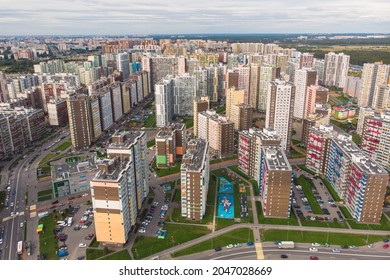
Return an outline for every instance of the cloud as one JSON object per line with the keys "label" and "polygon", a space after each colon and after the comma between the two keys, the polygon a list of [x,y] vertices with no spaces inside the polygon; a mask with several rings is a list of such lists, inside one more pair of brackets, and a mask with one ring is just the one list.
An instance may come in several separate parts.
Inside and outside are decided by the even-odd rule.
{"label": "cloud", "polygon": [[69,34],[81,35],[92,34],[133,34],[188,33],[263,33],[348,32],[388,32],[389,23],[388,14],[390,7],[390,1],[386,0],[320,0],[243,0],[239,1],[233,0],[199,0],[195,1],[169,0],[164,1],[158,0],[139,1],[111,0],[18,0],[17,4],[10,0],[2,0],[0,4],[0,35]]}

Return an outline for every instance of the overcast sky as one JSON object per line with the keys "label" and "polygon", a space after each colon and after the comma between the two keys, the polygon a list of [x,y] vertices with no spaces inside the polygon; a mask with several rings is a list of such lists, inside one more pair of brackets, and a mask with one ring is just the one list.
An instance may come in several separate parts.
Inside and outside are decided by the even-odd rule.
{"label": "overcast sky", "polygon": [[88,35],[103,34],[112,35],[133,34],[137,35],[146,34],[211,33],[361,33],[367,32],[376,33],[390,33],[390,0],[234,0],[135,0],[0,0],[0,35]]}

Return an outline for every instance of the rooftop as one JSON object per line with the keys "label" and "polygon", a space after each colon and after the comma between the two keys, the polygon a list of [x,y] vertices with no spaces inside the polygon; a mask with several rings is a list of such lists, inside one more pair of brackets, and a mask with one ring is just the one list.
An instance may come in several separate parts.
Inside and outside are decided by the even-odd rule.
{"label": "rooftop", "polygon": [[116,157],[115,158],[109,159],[104,159],[97,161],[98,166],[99,170],[95,176],[93,180],[96,181],[118,181],[118,180],[127,169],[129,165],[129,160],[125,159],[120,159]]}
{"label": "rooftop", "polygon": [[98,168],[95,162],[93,157],[83,160],[78,160],[71,161],[64,158],[60,160],[53,162],[51,162],[51,169],[53,181],[57,180],[61,180],[69,177],[73,174],[81,172],[86,172],[91,171]]}
{"label": "rooftop", "polygon": [[195,171],[199,170],[203,168],[205,163],[205,158],[208,152],[208,142],[202,139],[192,139],[188,142],[187,147],[188,147],[186,153],[183,157],[182,161],[181,170],[186,169],[184,170],[191,171]]}
{"label": "rooftop", "polygon": [[389,174],[383,168],[374,161],[366,156],[361,152],[360,153],[356,153],[352,154],[352,162],[363,172],[367,174]]}
{"label": "rooftop", "polygon": [[287,158],[283,149],[279,147],[262,147],[262,151],[263,151],[265,155],[265,160],[269,171],[270,170],[277,170],[292,171],[292,169]]}
{"label": "rooftop", "polygon": [[137,131],[123,130],[122,131],[118,130],[117,129],[112,136],[112,142],[109,146],[108,149],[112,149],[116,148],[123,149],[127,149],[131,147],[137,140],[137,138],[139,138],[145,135],[145,132],[141,131]]}
{"label": "rooftop", "polygon": [[183,123],[172,123],[167,126],[161,128],[158,132],[156,136],[156,139],[165,139],[173,136],[173,132],[176,130],[184,130],[185,126],[185,124]]}
{"label": "rooftop", "polygon": [[238,133],[243,134],[249,136],[255,135],[259,137],[263,140],[280,140],[280,138],[275,130],[271,128],[267,128],[259,129],[254,127],[247,130],[245,130]]}

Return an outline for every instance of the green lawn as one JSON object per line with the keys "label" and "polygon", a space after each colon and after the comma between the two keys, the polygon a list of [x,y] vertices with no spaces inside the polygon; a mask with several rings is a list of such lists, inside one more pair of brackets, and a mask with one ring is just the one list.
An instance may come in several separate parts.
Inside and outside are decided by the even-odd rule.
{"label": "green lawn", "polygon": [[0,211],[4,209],[4,205],[6,196],[6,192],[4,191],[0,191]]}
{"label": "green lawn", "polygon": [[197,221],[189,220],[184,217],[181,216],[181,209],[179,208],[174,208],[173,211],[172,216],[172,220],[175,222],[181,223],[198,224],[211,224],[213,219],[213,215],[214,207],[212,206],[206,206],[206,212],[202,220],[201,221]]}
{"label": "green lawn", "polygon": [[362,144],[362,139],[357,133],[353,133],[352,135],[352,139],[355,144],[360,145]]}
{"label": "green lawn", "polygon": [[297,226],[299,225],[293,210],[291,210],[291,213],[290,218],[286,219],[280,218],[265,218],[263,214],[261,202],[260,201],[256,201],[256,205],[258,216],[258,217],[259,224],[267,224],[284,225],[288,225]]}
{"label": "green lawn", "polygon": [[225,112],[226,109],[225,106],[218,106],[220,107],[216,108],[216,112],[217,114],[221,114],[221,113]]}
{"label": "green lawn", "polygon": [[175,189],[174,192],[173,201],[179,203],[181,200],[181,190],[179,189]]}
{"label": "green lawn", "polygon": [[307,168],[305,165],[298,165],[299,168],[303,170],[312,175],[316,175],[316,173]]}
{"label": "green lawn", "polygon": [[323,183],[326,187],[334,200],[339,202],[340,200],[341,202],[341,199],[338,195],[336,191],[334,189],[329,182],[329,181],[324,178],[321,179]]}
{"label": "green lawn", "polygon": [[173,254],[172,257],[178,257],[187,255],[201,252],[219,247],[223,247],[229,244],[244,243],[254,240],[253,234],[253,230],[248,228],[244,228],[240,229],[234,230],[227,233],[211,239],[197,244],[188,248],[184,249]]}
{"label": "green lawn", "polygon": [[323,213],[312,191],[311,182],[312,184],[311,180],[302,175],[297,179],[297,180],[300,186],[301,184],[302,188],[302,189],[310,205],[314,215],[322,215]]}
{"label": "green lawn", "polygon": [[100,258],[104,256],[113,252],[115,252],[107,249],[93,249],[87,248],[86,253],[86,259],[89,260],[95,260]]}
{"label": "green lawn", "polygon": [[132,252],[136,260],[137,259],[142,259],[146,257],[157,253],[175,246],[197,238],[210,233],[210,231],[205,227],[201,227],[188,225],[184,225],[166,224],[164,229],[168,230],[167,239],[160,239],[153,237],[138,236],[132,248]]}
{"label": "green lawn", "polygon": [[71,145],[72,147],[72,143],[71,141],[67,141],[63,143],[56,148],[57,151],[63,151],[70,147]]}
{"label": "green lawn", "polygon": [[[370,243],[374,243],[383,240],[386,236],[381,236],[353,234],[348,234],[320,232],[309,232],[289,230],[270,230],[263,232],[260,231],[261,235],[261,240],[264,241],[286,240],[291,241],[302,243],[310,243],[314,242],[323,243],[327,242],[327,243],[335,245],[349,245],[362,246]],[[368,242],[366,241],[368,236]]]}
{"label": "green lawn", "polygon": [[216,193],[216,179],[215,175],[211,174],[210,173],[209,186],[207,197],[207,205],[212,206],[214,206]]}
{"label": "green lawn", "polygon": [[157,168],[156,163],[156,161],[154,161],[152,165],[152,167],[156,173],[158,175],[156,176],[162,177],[173,174],[178,173],[180,172],[181,164],[182,163],[178,161],[175,166],[166,168]]}
{"label": "green lawn", "polygon": [[389,230],[390,232],[390,221],[386,218],[384,214],[382,215],[381,222],[380,224],[371,224],[359,223],[355,221],[345,206],[339,206],[340,210],[343,214],[347,220],[352,229],[360,229],[367,230],[365,229],[372,230],[385,230],[383,231]]}
{"label": "green lawn", "polygon": [[147,148],[151,147],[155,145],[155,139],[148,141],[147,144]]}
{"label": "green lawn", "polygon": [[302,142],[301,141],[293,139],[291,140],[294,145],[298,145]]}
{"label": "green lawn", "polygon": [[96,237],[94,237],[94,238],[90,244],[89,247],[94,247],[95,248],[99,247],[99,243],[96,239]]}
{"label": "green lawn", "polygon": [[319,221],[301,220],[302,227],[303,226],[320,227],[338,228],[348,228],[348,227],[345,223],[333,222]]}
{"label": "green lawn", "polygon": [[245,174],[240,170],[239,169],[237,165],[233,165],[235,166],[230,166],[229,169],[230,169],[238,174],[244,178],[244,179],[248,180],[252,179],[250,177]]}
{"label": "green lawn", "polygon": [[44,165],[49,162],[49,161],[59,155],[56,154],[51,153],[47,154],[44,158],[42,158],[39,164],[38,168]]}
{"label": "green lawn", "polygon": [[44,196],[41,196],[37,198],[38,202],[41,202],[46,201],[52,199],[52,195],[48,195]]}
{"label": "green lawn", "polygon": [[188,118],[184,120],[185,126],[186,124],[186,129],[192,128],[194,124],[194,119],[192,118]]}
{"label": "green lawn", "polygon": [[156,114],[151,114],[153,115],[149,115],[148,119],[144,122],[144,127],[149,128],[155,128],[156,126]]}
{"label": "green lawn", "polygon": [[38,224],[43,224],[44,228],[44,231],[40,234],[39,235],[39,251],[44,254],[47,260],[58,260],[59,258],[56,253],[56,251],[58,247],[58,242],[53,233],[54,228],[55,230],[56,224],[53,214],[49,214],[51,215],[44,217],[39,220]]}
{"label": "green lawn", "polygon": [[132,259],[127,249],[123,249],[125,250],[120,251],[104,257],[100,258],[100,260],[130,260]]}
{"label": "green lawn", "polygon": [[255,196],[259,195],[259,187],[257,181],[254,179],[252,179],[248,180],[252,183],[253,191],[254,189],[254,194]]}
{"label": "green lawn", "polygon": [[40,191],[37,193],[38,197],[41,196],[51,195],[53,191],[52,189],[48,189],[46,190]]}

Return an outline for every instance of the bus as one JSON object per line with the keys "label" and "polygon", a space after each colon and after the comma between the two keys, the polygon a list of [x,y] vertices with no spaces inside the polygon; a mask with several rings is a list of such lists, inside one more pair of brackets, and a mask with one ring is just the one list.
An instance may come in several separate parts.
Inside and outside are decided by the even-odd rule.
{"label": "bus", "polygon": [[19,241],[17,244],[17,252],[19,255],[22,254],[23,250],[23,241]]}

